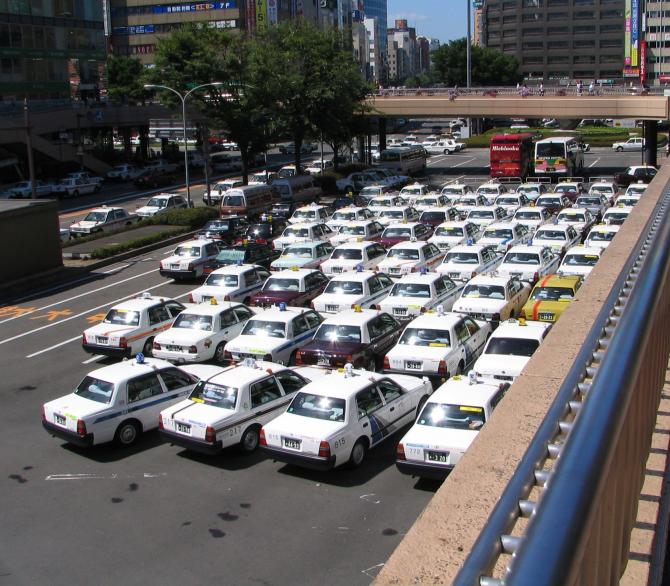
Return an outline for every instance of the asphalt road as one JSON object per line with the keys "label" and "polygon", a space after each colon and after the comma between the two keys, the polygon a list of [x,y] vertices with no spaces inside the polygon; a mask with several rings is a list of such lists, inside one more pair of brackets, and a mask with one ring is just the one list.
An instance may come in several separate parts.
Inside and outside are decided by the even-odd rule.
{"label": "asphalt road", "polygon": [[233,448],[214,458],[193,455],[161,442],[154,431],[145,435],[134,449],[126,451],[104,446],[86,450],[75,449],[48,435],[40,426],[41,403],[70,392],[86,373],[108,362],[85,355],[80,346],[81,332],[122,297],[146,291],[184,300],[196,284],[174,283],[159,276],[156,265],[166,250],[159,250],[143,257],[108,267],[63,290],[39,292],[0,309],[0,368],[5,405],[0,446],[5,473],[0,482],[1,507],[0,584],[125,583],[199,584],[214,580],[227,584],[368,584],[429,500],[437,486],[401,475],[392,464],[398,435],[369,454],[369,459],[358,471],[310,472],[274,463],[259,454],[247,458]]}

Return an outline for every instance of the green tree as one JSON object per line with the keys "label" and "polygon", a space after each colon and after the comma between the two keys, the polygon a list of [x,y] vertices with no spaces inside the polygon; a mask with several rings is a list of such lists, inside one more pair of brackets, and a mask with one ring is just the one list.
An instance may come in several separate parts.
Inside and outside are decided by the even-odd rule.
{"label": "green tree", "polygon": [[[471,46],[472,83],[481,86],[511,85],[523,80],[523,76],[519,71],[519,63],[517,59],[490,48]],[[467,43],[466,38],[451,41],[432,53],[433,70],[436,80],[449,86],[453,85],[464,86],[466,82],[466,57]]]}
{"label": "green tree", "polygon": [[[263,123],[267,117],[263,88],[258,86],[250,77],[249,56],[249,42],[242,36],[223,30],[195,24],[185,26],[158,42],[155,55],[155,67],[147,72],[148,82],[171,87],[183,93],[198,85],[222,81],[222,87],[206,87],[189,95],[188,102],[202,112],[207,118],[210,124],[226,130],[232,140],[238,143],[242,160],[244,180],[248,179],[248,171],[253,155],[265,149],[269,135]],[[169,91],[161,91],[161,100],[174,107],[181,106],[178,98]]]}
{"label": "green tree", "polygon": [[125,103],[130,101],[135,102],[144,102],[145,96],[142,78],[144,67],[138,59],[126,57],[108,56],[106,64],[106,68],[108,80],[108,94],[111,100]]}

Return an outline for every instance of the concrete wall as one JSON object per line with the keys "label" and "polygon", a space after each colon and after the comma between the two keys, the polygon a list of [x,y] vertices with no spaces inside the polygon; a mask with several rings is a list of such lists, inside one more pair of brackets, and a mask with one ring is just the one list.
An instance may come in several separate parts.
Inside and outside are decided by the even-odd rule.
{"label": "concrete wall", "polygon": [[602,257],[575,298],[510,390],[490,420],[394,552],[377,578],[374,584],[451,584],[458,572],[546,414],[601,308],[664,190],[670,181],[670,165],[666,163]]}
{"label": "concrete wall", "polygon": [[59,233],[58,206],[57,201],[47,200],[0,200],[0,248],[2,252],[2,260],[0,264],[0,282],[6,283],[62,266],[62,257]]}

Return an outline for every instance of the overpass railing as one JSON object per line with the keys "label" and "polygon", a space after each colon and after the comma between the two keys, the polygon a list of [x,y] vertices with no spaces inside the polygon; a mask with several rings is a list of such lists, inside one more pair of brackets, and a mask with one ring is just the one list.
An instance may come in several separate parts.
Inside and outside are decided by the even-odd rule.
{"label": "overpass railing", "polygon": [[595,321],[560,390],[454,581],[458,586],[617,584],[628,560],[628,551],[670,349],[670,187],[666,187]]}
{"label": "overpass railing", "polygon": [[507,86],[475,87],[465,88],[457,86],[447,87],[427,87],[407,88],[403,87],[391,88],[380,88],[374,91],[373,95],[381,97],[406,96],[415,96],[419,95],[432,96],[481,96],[486,97],[509,96],[545,96],[549,97],[558,96],[619,96],[664,95],[665,86],[640,87],[636,86],[594,86],[593,91],[589,92],[589,84],[583,84],[581,90],[575,85],[566,86],[545,86],[542,93],[537,85],[523,87]]}

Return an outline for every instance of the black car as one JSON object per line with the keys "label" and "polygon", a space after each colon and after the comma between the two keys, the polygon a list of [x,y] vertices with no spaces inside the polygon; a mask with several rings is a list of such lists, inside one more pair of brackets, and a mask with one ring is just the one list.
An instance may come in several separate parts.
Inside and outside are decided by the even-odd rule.
{"label": "black car", "polygon": [[364,198],[357,195],[351,195],[353,196],[336,198],[329,204],[327,204],[335,210],[350,206],[361,207],[367,207],[369,201]]}
{"label": "black car", "polygon": [[261,215],[261,221],[255,223],[249,224],[245,232],[240,236],[239,240],[251,242],[259,244],[268,244],[277,237],[281,235],[287,224],[284,219],[276,219],[271,216],[266,216],[265,221]]}
{"label": "black car", "polygon": [[304,206],[304,202],[297,203],[293,202],[278,202],[273,204],[271,209],[266,215],[277,219],[281,219],[286,220],[293,215],[294,211],[299,207]]}
{"label": "black car", "polygon": [[147,169],[133,180],[134,185],[139,188],[155,188],[172,185],[176,182],[174,175],[167,173],[165,173],[157,169]]}
{"label": "black car", "polygon": [[215,259],[206,263],[203,270],[204,274],[208,274],[217,269],[227,266],[238,264],[252,264],[259,265],[265,268],[269,268],[270,264],[282,254],[266,244],[261,244],[248,242],[245,244],[236,244],[222,249]]}
{"label": "black car", "polygon": [[215,220],[212,220],[205,225],[202,230],[198,232],[198,236],[214,240],[217,240],[231,244],[239,237],[245,234],[249,227],[249,224],[246,218],[237,216],[231,216]]}

